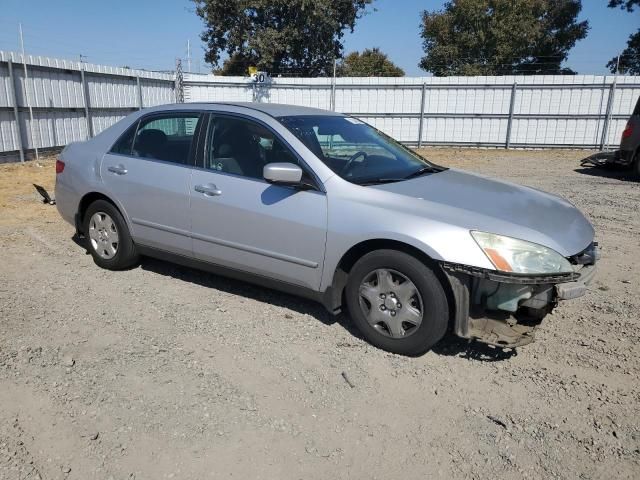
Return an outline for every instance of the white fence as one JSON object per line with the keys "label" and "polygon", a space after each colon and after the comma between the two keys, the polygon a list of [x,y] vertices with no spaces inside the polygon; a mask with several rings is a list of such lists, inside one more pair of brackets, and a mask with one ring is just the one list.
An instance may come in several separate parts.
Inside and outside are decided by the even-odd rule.
{"label": "white fence", "polygon": [[205,101],[254,101],[303,105],[353,114],[409,145],[446,145],[533,148],[567,147],[572,148],[605,148],[617,145],[626,121],[640,94],[640,76],[550,76],[366,78],[275,78],[264,84],[255,84],[249,78],[185,74],[181,91],[175,91],[175,75],[95,65],[56,59],[27,56],[28,80],[25,76],[22,55],[0,51],[0,159],[19,159],[37,149],[55,148],[93,136],[136,109],[175,101],[183,96],[186,102]]}
{"label": "white fence", "polygon": [[325,78],[273,78],[270,83],[255,84],[246,78],[191,74],[184,77],[184,101],[252,101],[294,104],[338,111],[356,116],[382,130],[397,139],[411,145],[446,145],[533,148],[567,147],[572,148],[604,148],[617,145],[624,126],[640,94],[640,77],[632,76],[539,76],[383,78],[337,78],[335,82]]}
{"label": "white fence", "polygon": [[98,133],[133,111],[148,106],[174,102],[174,75],[96,65],[42,57],[26,56],[27,79],[21,54],[0,51],[0,157],[12,160],[22,157],[36,148],[44,150],[63,146],[73,141],[84,140]]}

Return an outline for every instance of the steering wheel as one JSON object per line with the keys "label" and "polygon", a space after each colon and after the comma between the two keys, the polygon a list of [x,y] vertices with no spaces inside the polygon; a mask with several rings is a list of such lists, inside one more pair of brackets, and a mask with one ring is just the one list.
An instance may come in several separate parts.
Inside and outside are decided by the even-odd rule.
{"label": "steering wheel", "polygon": [[341,172],[342,175],[346,175],[351,169],[353,166],[354,161],[361,156],[363,157],[363,162],[368,156],[367,152],[362,151],[358,151],[350,157],[342,169]]}

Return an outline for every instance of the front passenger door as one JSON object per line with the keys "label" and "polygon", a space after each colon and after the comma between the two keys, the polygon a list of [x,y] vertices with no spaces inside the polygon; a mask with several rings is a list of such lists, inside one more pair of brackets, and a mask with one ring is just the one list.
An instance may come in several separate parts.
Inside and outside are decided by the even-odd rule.
{"label": "front passenger door", "polygon": [[213,114],[209,123],[202,168],[195,169],[191,181],[191,218],[194,254],[198,258],[219,265],[264,276],[315,290],[319,289],[322,272],[327,226],[327,205],[325,193],[318,190],[302,190],[291,187],[269,184],[261,175],[265,164],[275,162],[298,162],[297,157],[281,139],[268,128],[260,123],[240,117]]}

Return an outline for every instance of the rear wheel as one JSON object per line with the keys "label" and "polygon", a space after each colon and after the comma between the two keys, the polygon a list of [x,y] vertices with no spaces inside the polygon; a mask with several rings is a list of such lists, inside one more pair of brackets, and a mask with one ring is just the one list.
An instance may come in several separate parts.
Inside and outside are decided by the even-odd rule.
{"label": "rear wheel", "polygon": [[103,268],[111,270],[121,270],[136,264],[139,258],[123,217],[114,205],[104,200],[97,200],[90,205],[85,213],[84,220],[84,231],[88,249],[97,265]]}
{"label": "rear wheel", "polygon": [[390,352],[408,355],[418,355],[427,351],[445,335],[449,316],[446,295],[438,278],[424,263],[412,256],[396,250],[378,250],[363,256],[351,269],[346,290],[346,298],[351,317],[365,338],[372,344]]}

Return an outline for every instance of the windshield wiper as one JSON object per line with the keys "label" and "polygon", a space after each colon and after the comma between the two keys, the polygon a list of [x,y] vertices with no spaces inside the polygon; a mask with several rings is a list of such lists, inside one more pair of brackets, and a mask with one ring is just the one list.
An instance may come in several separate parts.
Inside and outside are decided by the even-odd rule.
{"label": "windshield wiper", "polygon": [[410,174],[405,177],[386,177],[370,179],[365,180],[358,182],[354,182],[359,185],[364,186],[380,184],[388,183],[399,182],[418,177],[427,173],[436,173],[442,171],[443,169],[438,167],[430,166],[425,166]]}
{"label": "windshield wiper", "polygon": [[374,185],[388,183],[399,182],[405,180],[405,178],[375,178],[357,182],[353,182],[357,184],[357,185],[364,186]]}
{"label": "windshield wiper", "polygon": [[404,176],[404,180],[405,180],[418,177],[423,175],[427,173],[432,173],[440,171],[440,170],[434,167],[430,166],[425,166],[421,168],[405,177]]}

